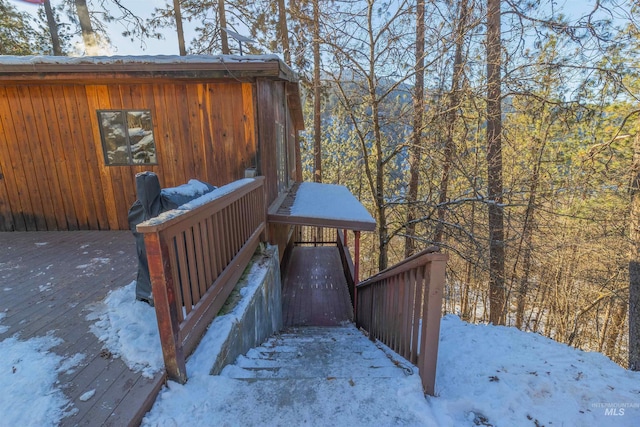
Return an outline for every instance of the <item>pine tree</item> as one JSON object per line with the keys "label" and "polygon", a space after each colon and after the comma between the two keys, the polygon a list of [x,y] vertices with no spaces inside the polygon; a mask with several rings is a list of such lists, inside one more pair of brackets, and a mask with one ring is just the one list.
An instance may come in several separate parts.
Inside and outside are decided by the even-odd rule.
{"label": "pine tree", "polygon": [[50,51],[48,47],[39,42],[39,33],[33,29],[33,22],[28,13],[20,12],[6,0],[0,0],[0,55],[27,55],[44,54]]}

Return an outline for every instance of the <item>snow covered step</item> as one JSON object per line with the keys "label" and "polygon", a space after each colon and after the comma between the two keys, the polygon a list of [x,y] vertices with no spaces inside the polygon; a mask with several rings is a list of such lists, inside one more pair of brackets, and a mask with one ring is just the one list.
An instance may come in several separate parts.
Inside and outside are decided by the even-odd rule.
{"label": "snow covered step", "polygon": [[[344,379],[352,381],[358,378],[399,378],[405,375],[402,368],[398,367],[389,357],[352,326],[335,328],[298,328],[289,330],[268,340],[261,346],[250,350],[247,355],[238,357],[234,365],[227,366],[221,374],[230,378],[252,380],[263,379],[278,380],[323,379]],[[405,360],[400,365],[407,364]]]}

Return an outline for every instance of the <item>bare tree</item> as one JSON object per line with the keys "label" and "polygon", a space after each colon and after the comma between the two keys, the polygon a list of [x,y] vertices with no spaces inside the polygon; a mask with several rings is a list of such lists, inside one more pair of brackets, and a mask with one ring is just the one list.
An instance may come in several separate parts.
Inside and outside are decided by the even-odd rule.
{"label": "bare tree", "polygon": [[[343,8],[334,17],[349,21],[349,28],[339,21],[327,30],[326,44],[335,61],[327,67],[332,78],[339,100],[348,116],[348,133],[354,137],[361,153],[358,160],[362,165],[361,183],[368,193],[364,195],[372,205],[377,221],[376,252],[378,256],[377,269],[382,270],[389,265],[389,212],[399,205],[391,201],[406,183],[404,175],[397,164],[398,154],[406,150],[407,137],[404,133],[404,115],[411,111],[402,112],[403,104],[397,101],[399,88],[413,73],[403,66],[409,61],[414,62],[413,53],[403,42],[402,36],[413,17],[406,0],[393,4],[368,0],[366,5],[348,3],[351,9]],[[394,179],[403,181],[394,183]],[[405,230],[404,223],[400,228]]]}
{"label": "bare tree", "polygon": [[313,0],[313,39],[312,43],[313,47],[313,64],[314,76],[313,80],[314,98],[314,106],[313,110],[314,124],[314,182],[322,182],[322,159],[321,142],[322,136],[321,113],[321,97],[320,66],[320,19],[319,0]]}
{"label": "bare tree", "polygon": [[444,146],[444,156],[439,194],[437,214],[438,219],[435,228],[433,241],[436,245],[442,242],[447,210],[446,205],[448,198],[448,191],[451,169],[455,148],[454,135],[456,127],[457,116],[457,112],[464,70],[463,55],[464,44],[468,26],[469,16],[469,9],[468,0],[461,0],[459,4],[459,10],[457,24],[454,32],[455,42],[454,40],[455,48],[451,88],[449,93],[445,111],[444,118],[446,128]]}
{"label": "bare tree", "polygon": [[418,198],[419,176],[421,153],[423,141],[422,135],[423,129],[424,101],[425,47],[425,4],[424,0],[418,0],[416,6],[416,34],[415,55],[416,59],[414,68],[415,72],[415,85],[413,93],[413,125],[411,145],[409,151],[409,160],[410,176],[407,195],[407,211],[405,245],[405,257],[410,257],[415,251],[415,236],[416,224],[415,222],[417,209],[416,204]]}
{"label": "bare tree", "polygon": [[630,221],[630,239],[629,276],[629,369],[636,371],[640,371],[640,133],[638,133],[635,138],[633,149],[633,161],[631,169],[630,198],[631,196]]}
{"label": "bare tree", "polygon": [[487,180],[488,190],[489,264],[490,314],[490,322],[497,325],[505,324],[505,312],[506,294],[504,277],[505,265],[504,230],[503,195],[502,168],[502,152],[501,141],[502,136],[501,55],[501,0],[487,0],[487,33],[486,38],[487,60]]}
{"label": "bare tree", "polygon": [[53,52],[54,56],[61,56],[63,55],[60,43],[59,35],[58,30],[58,26],[49,0],[44,0],[43,3],[48,26],[51,39]]}

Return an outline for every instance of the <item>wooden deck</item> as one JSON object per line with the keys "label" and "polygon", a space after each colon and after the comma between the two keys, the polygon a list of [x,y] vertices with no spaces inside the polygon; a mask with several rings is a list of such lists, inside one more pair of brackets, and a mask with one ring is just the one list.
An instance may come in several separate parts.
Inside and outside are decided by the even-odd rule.
{"label": "wooden deck", "polygon": [[333,246],[305,247],[299,246],[294,248],[286,269],[283,290],[283,317],[285,326],[339,326],[345,322],[353,321],[353,312],[340,257],[337,247]]}
{"label": "wooden deck", "polygon": [[[126,285],[135,279],[136,269],[135,242],[129,231],[76,231],[72,232],[12,232],[0,233],[0,311],[7,315],[0,321],[8,330],[0,335],[0,341],[16,334],[22,340],[51,334],[64,341],[50,351],[66,357],[82,354],[84,358],[72,372],[59,374],[60,387],[72,404],[76,413],[63,419],[59,425],[107,425],[118,426],[137,425],[152,404],[164,380],[164,374],[158,374],[152,379],[143,378],[141,374],[129,370],[122,360],[102,351],[103,346],[89,329],[90,323],[86,319],[91,304],[101,301],[109,291]],[[95,396],[84,402],[79,399],[82,394],[95,388]]]}

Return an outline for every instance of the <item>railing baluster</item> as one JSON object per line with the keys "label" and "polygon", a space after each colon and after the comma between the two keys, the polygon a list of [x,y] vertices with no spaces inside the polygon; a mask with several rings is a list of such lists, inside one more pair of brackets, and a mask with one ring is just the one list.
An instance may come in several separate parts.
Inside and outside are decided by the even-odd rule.
{"label": "railing baluster", "polygon": [[[184,305],[180,288],[180,273],[179,262],[177,252],[177,241],[175,236],[169,238],[163,237],[163,240],[167,242],[167,248],[168,250],[174,290],[174,294],[176,299],[176,303],[178,307],[182,307]],[[182,310],[178,310],[178,319],[181,323],[184,319],[184,315]]]}
{"label": "railing baluster", "polygon": [[401,285],[403,289],[404,298],[403,303],[403,310],[402,324],[403,333],[402,331],[403,340],[401,352],[400,354],[408,360],[410,359],[411,326],[412,309],[411,304],[410,272],[406,271],[402,273],[402,281]]}
{"label": "railing baluster", "polygon": [[206,291],[206,284],[204,260],[205,260],[202,239],[202,231],[203,221],[193,225],[194,252],[194,256],[197,269],[197,282],[192,285],[192,296],[194,304],[197,304]]}
{"label": "railing baluster", "polygon": [[197,274],[197,265],[193,237],[193,226],[185,229],[185,242],[187,261],[185,265],[189,272],[187,284],[183,284],[183,298],[184,298],[187,315],[189,314],[195,304],[194,298],[194,294],[197,290],[198,275]]}
{"label": "railing baluster", "polygon": [[420,333],[422,318],[421,320],[422,312],[422,288],[423,276],[422,269],[419,268],[415,270],[411,270],[412,273],[415,272],[415,276],[413,278],[414,296],[413,319],[412,323],[413,327],[412,341],[413,343],[410,362],[417,364],[420,344]]}
{"label": "railing baluster", "polygon": [[200,237],[203,253],[203,261],[204,275],[203,290],[201,287],[201,296],[205,293],[209,286],[213,281],[211,251],[210,243],[212,239],[210,239],[211,221],[211,217],[206,217],[201,224],[200,230],[201,234]]}
{"label": "railing baluster", "polygon": [[[180,277],[180,282],[178,288],[179,298],[186,310],[187,315],[191,310],[191,302],[189,290],[189,270],[186,251],[186,239],[185,235],[186,231],[181,231],[176,237],[176,245],[178,262]],[[182,312],[180,315],[182,321]]]}
{"label": "railing baluster", "polygon": [[216,257],[217,263],[216,278],[221,274],[226,264],[225,260],[226,258],[224,239],[224,229],[225,225],[223,219],[223,211],[219,211],[215,213],[216,230],[214,243],[216,250]]}
{"label": "railing baluster", "polygon": [[394,351],[398,352],[399,348],[398,344],[399,342],[399,336],[401,328],[399,328],[399,316],[392,314],[395,313],[399,313],[399,309],[400,307],[398,302],[399,300],[399,283],[400,279],[398,275],[393,277],[393,286],[392,293],[393,291],[392,313],[391,318],[392,320],[392,328],[391,347]]}

